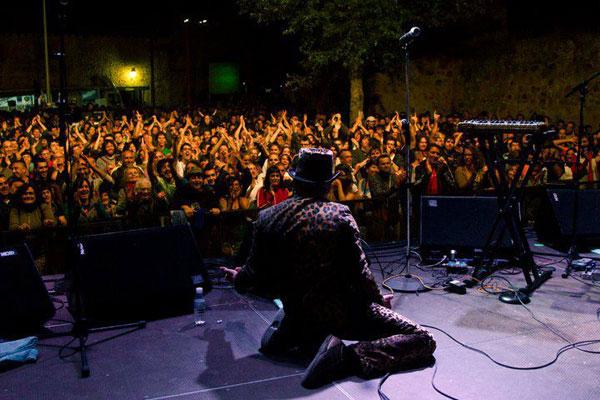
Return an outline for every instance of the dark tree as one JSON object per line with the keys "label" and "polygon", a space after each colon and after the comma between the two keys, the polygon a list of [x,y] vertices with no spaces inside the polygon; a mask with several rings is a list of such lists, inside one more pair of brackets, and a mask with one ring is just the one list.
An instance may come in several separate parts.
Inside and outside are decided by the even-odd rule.
{"label": "dark tree", "polygon": [[248,14],[260,23],[277,23],[281,25],[284,33],[294,35],[299,39],[301,51],[305,59],[303,65],[309,74],[318,74],[320,70],[332,66],[339,67],[341,72],[348,76],[350,87],[350,118],[354,119],[363,108],[364,99],[363,82],[363,73],[368,63],[383,69],[387,63],[400,60],[401,50],[397,39],[405,32],[407,23],[420,23],[437,28],[470,20],[474,17],[491,12],[500,1],[488,0],[457,0],[451,1],[437,0],[244,0],[237,0],[243,13]]}

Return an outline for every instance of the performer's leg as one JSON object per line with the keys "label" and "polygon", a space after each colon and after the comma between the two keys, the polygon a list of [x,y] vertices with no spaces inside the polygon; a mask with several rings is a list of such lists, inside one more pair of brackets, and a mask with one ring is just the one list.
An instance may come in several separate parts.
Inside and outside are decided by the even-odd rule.
{"label": "performer's leg", "polygon": [[432,355],[436,347],[436,343],[430,333],[415,323],[395,312],[378,304],[372,304],[367,313],[366,320],[362,326],[364,340],[349,346],[350,350],[355,354],[359,367],[358,375],[364,378],[369,378],[382,375],[396,370],[421,366],[432,362]]}
{"label": "performer's leg", "polygon": [[285,316],[284,310],[280,308],[273,321],[262,336],[261,343],[260,352],[271,358],[280,358],[295,359],[299,361],[306,362],[310,361],[327,335],[326,332],[320,332],[312,331],[306,328],[311,326],[308,322],[304,323],[299,323]]}

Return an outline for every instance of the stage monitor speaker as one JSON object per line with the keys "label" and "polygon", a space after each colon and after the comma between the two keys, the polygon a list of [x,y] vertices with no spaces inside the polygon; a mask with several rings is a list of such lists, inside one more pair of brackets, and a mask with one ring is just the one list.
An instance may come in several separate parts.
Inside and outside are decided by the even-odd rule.
{"label": "stage monitor speaker", "polygon": [[55,309],[42,279],[36,267],[32,256],[26,244],[20,246],[5,248],[0,248],[0,319],[0,335],[4,337],[15,337],[37,332],[41,326],[55,314]]}
{"label": "stage monitor speaker", "polygon": [[[421,200],[420,225],[420,244],[423,250],[454,249],[470,250],[475,249],[483,249],[490,233],[499,211],[497,197],[469,196],[423,196]],[[506,250],[511,248],[511,242],[510,237],[505,229],[504,220],[500,220],[497,233],[503,232],[500,242],[499,250]]]}
{"label": "stage monitor speaker", "polygon": [[[137,320],[149,320],[190,313],[193,309],[194,287],[191,275],[200,274],[202,278],[200,283],[208,292],[210,284],[202,259],[190,227],[186,225],[150,228],[78,237],[74,242],[74,267],[73,278],[74,286],[80,288],[71,292],[69,298],[70,305],[93,323],[107,321],[113,322]],[[76,293],[80,293],[82,307],[77,308]]]}
{"label": "stage monitor speaker", "polygon": [[[552,240],[562,244],[568,247],[570,243],[568,240],[572,237],[575,196],[575,189],[557,188],[559,189],[547,189],[545,198],[543,200],[538,213],[535,226],[539,238],[543,240]],[[600,190],[592,189],[581,189],[578,194],[578,213],[576,223],[576,239],[589,240],[600,239]]]}

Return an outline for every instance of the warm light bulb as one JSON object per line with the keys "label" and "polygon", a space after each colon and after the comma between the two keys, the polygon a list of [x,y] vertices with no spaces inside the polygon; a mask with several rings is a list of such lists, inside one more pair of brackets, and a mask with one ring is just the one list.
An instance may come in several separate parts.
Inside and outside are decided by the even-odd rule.
{"label": "warm light bulb", "polygon": [[137,74],[137,72],[135,68],[132,68],[130,72],[129,70],[129,75],[130,79],[132,79],[136,78]]}

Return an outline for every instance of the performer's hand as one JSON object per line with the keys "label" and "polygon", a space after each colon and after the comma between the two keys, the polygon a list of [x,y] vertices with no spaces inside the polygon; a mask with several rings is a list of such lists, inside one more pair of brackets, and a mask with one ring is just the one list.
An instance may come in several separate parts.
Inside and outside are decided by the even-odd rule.
{"label": "performer's hand", "polygon": [[220,270],[224,272],[225,273],[225,277],[227,281],[232,282],[236,279],[235,278],[241,269],[241,267],[237,267],[234,269],[232,269],[224,267],[220,267]]}

